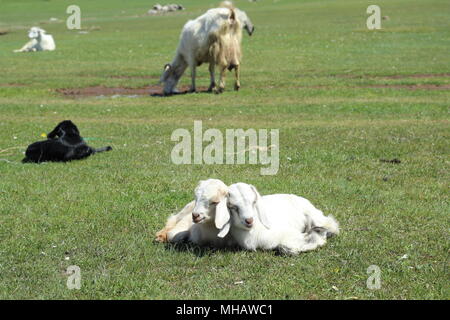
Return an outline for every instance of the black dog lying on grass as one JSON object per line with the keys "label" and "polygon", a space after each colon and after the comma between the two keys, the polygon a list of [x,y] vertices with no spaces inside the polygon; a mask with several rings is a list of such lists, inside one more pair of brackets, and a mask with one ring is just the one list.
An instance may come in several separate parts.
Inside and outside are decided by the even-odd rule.
{"label": "black dog lying on grass", "polygon": [[54,130],[50,132],[47,136],[48,139],[44,141],[39,141],[29,145],[26,151],[25,157],[22,161],[23,163],[32,162],[37,163],[49,161],[62,162],[86,158],[95,153],[112,150],[113,149],[109,146],[97,149],[88,146],[81,136],[78,129],[74,123],[69,120],[65,120],[57,125]]}

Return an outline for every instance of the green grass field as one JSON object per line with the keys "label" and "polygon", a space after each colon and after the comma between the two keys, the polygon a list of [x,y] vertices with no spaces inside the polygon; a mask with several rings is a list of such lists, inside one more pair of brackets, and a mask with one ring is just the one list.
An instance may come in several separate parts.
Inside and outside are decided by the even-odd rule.
{"label": "green grass field", "polygon": [[[241,91],[234,93],[230,74],[225,94],[192,94],[167,97],[66,97],[55,89],[97,86],[136,88],[157,83],[164,64],[172,60],[183,23],[218,5],[218,1],[179,1],[187,10],[162,16],[145,16],[153,3],[146,0],[61,1],[0,0],[0,61],[0,299],[449,299],[449,203],[450,3],[446,0],[382,0],[374,1],[289,0],[235,1],[236,5],[247,12],[257,29],[251,38],[244,34]],[[292,257],[280,256],[272,252],[223,251],[188,247],[170,247],[153,242],[155,232],[162,228],[167,217],[193,199],[193,191],[199,179],[218,178],[229,184],[242,181],[254,184],[262,194],[295,193],[308,199],[326,214],[333,214],[341,224],[342,233],[321,249]],[[171,133],[178,128],[193,130],[194,120],[202,120],[204,129],[280,129],[280,168],[276,176],[260,176],[261,165],[176,165],[171,162]],[[113,145],[113,151],[70,163],[20,164],[25,148],[64,119],[72,119],[92,146]],[[27,41],[27,30],[37,24],[54,36],[57,48],[54,52],[12,53]],[[81,6],[83,34],[66,28],[66,7],[72,3]],[[372,3],[381,6],[382,30],[370,32],[366,27],[366,7]],[[72,264],[81,267],[81,290],[68,290],[65,269]],[[370,264],[381,268],[381,289],[369,290],[366,284]],[[207,66],[198,69],[197,86],[208,86]],[[400,158],[400,164],[379,161]],[[190,84],[186,74],[180,84]],[[49,22],[53,16],[61,22]]]}

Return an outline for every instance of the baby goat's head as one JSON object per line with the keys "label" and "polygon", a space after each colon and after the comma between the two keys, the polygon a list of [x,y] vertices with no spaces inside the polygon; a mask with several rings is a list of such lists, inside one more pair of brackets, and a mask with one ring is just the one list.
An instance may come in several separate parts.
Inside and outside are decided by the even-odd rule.
{"label": "baby goat's head", "polygon": [[61,122],[60,122],[51,132],[47,134],[47,138],[52,139],[57,137],[61,137],[65,135],[73,136],[77,136],[81,135],[76,125],[70,120],[65,120]]}
{"label": "baby goat's head", "polygon": [[207,179],[209,180],[200,181],[195,190],[195,206],[192,213],[192,218],[194,223],[207,223],[212,221],[217,224],[217,218],[227,214],[227,209],[226,202],[227,204],[228,187],[221,181],[217,179]]}
{"label": "baby goat's head", "polygon": [[[255,187],[251,185],[243,183],[237,183],[229,186],[228,201],[228,208],[227,215],[216,217],[223,225],[215,225],[222,230],[226,225],[231,223],[233,226],[240,229],[249,230],[254,227],[254,225],[260,222],[269,230],[270,226],[268,216],[263,207],[261,201],[261,197]],[[224,235],[221,231],[218,236]]]}
{"label": "baby goat's head", "polygon": [[46,32],[46,31],[38,27],[33,27],[29,30],[28,34],[29,38],[33,39],[38,38],[42,35],[40,34],[45,34]]}

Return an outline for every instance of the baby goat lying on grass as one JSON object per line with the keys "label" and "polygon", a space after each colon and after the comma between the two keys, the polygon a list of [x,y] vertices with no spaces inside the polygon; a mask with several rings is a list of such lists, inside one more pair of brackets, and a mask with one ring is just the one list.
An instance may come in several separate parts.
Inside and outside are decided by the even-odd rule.
{"label": "baby goat lying on grass", "polygon": [[219,237],[223,237],[230,232],[234,240],[243,248],[248,250],[265,249],[269,250],[277,249],[286,254],[297,254],[301,252],[313,250],[325,244],[328,237],[339,234],[339,226],[332,216],[326,217],[307,200],[298,196],[290,194],[275,194],[261,197],[255,187],[244,183],[239,183],[229,186],[228,212],[220,211],[216,217],[216,227],[220,229]]}
{"label": "baby goat lying on grass", "polygon": [[65,120],[57,125],[54,130],[47,135],[47,140],[43,141],[39,141],[29,145],[26,151],[26,157],[21,161],[25,163],[30,162],[38,163],[48,161],[63,162],[86,158],[95,153],[112,150],[113,149],[109,146],[97,149],[88,146],[81,136],[78,129],[74,123],[69,120]]}
{"label": "baby goat lying on grass", "polygon": [[187,205],[178,213],[169,217],[165,227],[155,235],[158,242],[177,242],[188,241],[201,245],[210,245],[216,247],[234,247],[238,245],[244,249],[249,250],[265,249],[269,250],[276,249],[287,254],[297,254],[301,252],[313,250],[325,244],[328,237],[339,234],[339,227],[337,221],[331,216],[326,217],[306,199],[292,194],[277,194],[261,197],[254,186],[243,183],[232,184],[229,188],[220,180],[210,179],[205,181],[201,181],[195,191],[196,199]]}
{"label": "baby goat lying on grass", "polygon": [[215,179],[209,179],[204,181],[200,181],[195,190],[195,200],[186,205],[180,212],[169,217],[165,227],[156,234],[156,241],[163,242],[171,242],[173,243],[187,241],[203,246],[226,247],[233,247],[235,243],[230,236],[217,237],[219,232],[216,226],[218,216],[221,216],[227,213],[227,209],[226,205],[227,201],[228,188],[222,181]]}
{"label": "baby goat lying on grass", "polygon": [[46,31],[38,27],[33,27],[28,31],[28,36],[31,40],[25,44],[22,48],[14,51],[15,52],[24,52],[45,51],[51,51],[55,50],[55,43],[52,35],[46,34]]}

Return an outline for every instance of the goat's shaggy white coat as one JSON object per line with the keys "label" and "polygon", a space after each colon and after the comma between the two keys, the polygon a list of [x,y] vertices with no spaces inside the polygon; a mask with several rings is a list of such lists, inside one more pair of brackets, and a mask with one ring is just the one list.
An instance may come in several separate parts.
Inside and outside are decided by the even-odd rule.
{"label": "goat's shaggy white coat", "polygon": [[45,51],[52,51],[56,48],[54,40],[52,35],[46,34],[46,31],[38,27],[33,27],[29,30],[28,35],[31,40],[27,43],[20,49],[13,51],[16,52],[24,52]]}
{"label": "goat's shaggy white coat", "polygon": [[223,236],[227,235],[229,230],[234,240],[243,248],[248,250],[265,249],[278,249],[287,254],[294,254],[315,249],[325,244],[327,237],[339,233],[338,222],[331,216],[325,217],[322,212],[314,207],[307,199],[291,194],[275,194],[261,197],[255,187],[244,183],[237,183],[229,187],[229,195],[228,204],[229,210],[226,214],[218,216],[216,226],[222,230],[218,235]]}
{"label": "goat's shaggy white coat", "polygon": [[228,187],[221,181],[217,179],[209,179],[204,181],[200,181],[195,190],[195,200],[186,205],[180,212],[168,218],[166,225],[163,229],[156,234],[156,240],[162,242],[179,242],[188,241],[203,246],[207,245],[217,247],[234,246],[235,244],[230,235],[226,237],[218,237],[219,229],[217,229],[215,224],[216,216],[220,216],[227,213],[227,209],[226,205],[227,201]]}
{"label": "goat's shaggy white coat", "polygon": [[239,76],[239,69],[241,57],[241,49],[242,25],[239,18],[248,20],[245,25],[249,33],[253,32],[253,27],[245,12],[237,13],[237,9],[229,8],[217,8],[208,10],[205,14],[193,20],[188,21],[183,28],[175,57],[171,63],[166,65],[160,80],[164,85],[163,93],[167,95],[177,92],[176,87],[180,79],[187,67],[191,69],[191,86],[190,91],[195,93],[196,87],[195,81],[196,75],[196,67],[204,63],[209,63],[210,81],[209,91],[213,90],[216,86],[215,79],[215,66],[218,65],[221,73],[219,87],[217,92],[222,92],[225,85],[225,73],[226,69],[235,69],[236,75],[235,89],[239,89],[240,85]]}

